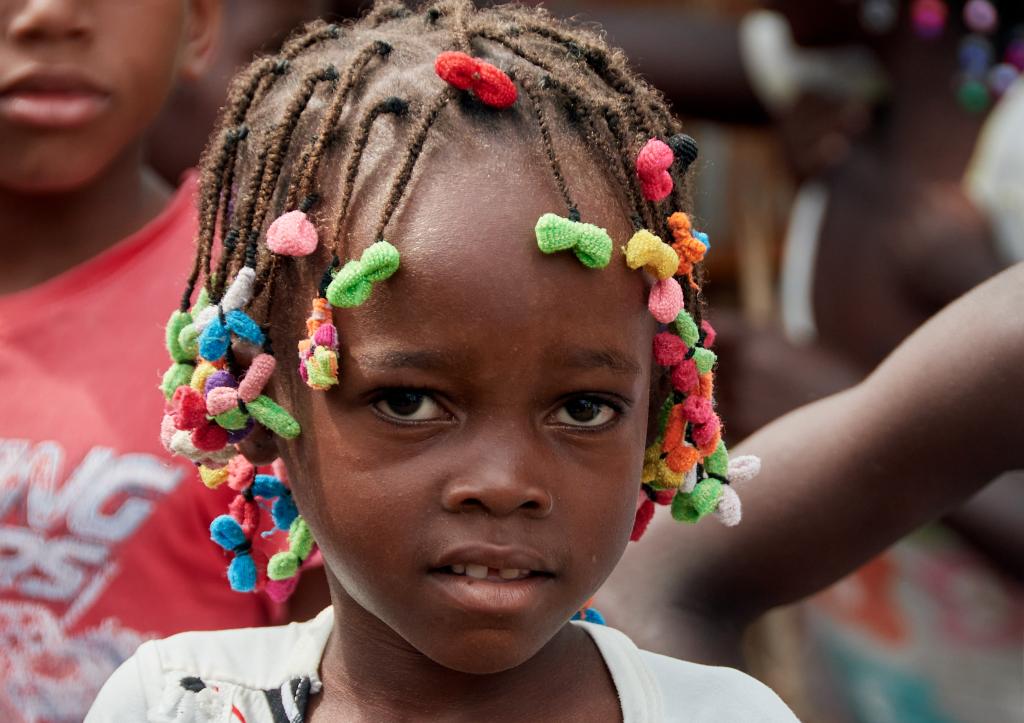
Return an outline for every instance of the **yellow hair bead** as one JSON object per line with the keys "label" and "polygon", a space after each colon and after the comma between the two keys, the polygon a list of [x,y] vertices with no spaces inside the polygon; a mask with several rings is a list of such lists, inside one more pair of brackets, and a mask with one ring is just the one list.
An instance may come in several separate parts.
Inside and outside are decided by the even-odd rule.
{"label": "yellow hair bead", "polygon": [[227,481],[229,474],[229,468],[225,466],[217,469],[211,469],[201,464],[198,469],[201,480],[209,489],[215,489]]}
{"label": "yellow hair bead", "polygon": [[662,280],[672,277],[676,272],[679,266],[679,257],[674,249],[648,230],[642,229],[636,232],[628,242],[625,251],[627,264],[632,270],[642,267],[657,278]]}
{"label": "yellow hair bead", "polygon": [[219,370],[214,365],[204,360],[198,365],[193,373],[190,384],[192,388],[198,391],[202,394],[205,394],[205,383],[209,376]]}

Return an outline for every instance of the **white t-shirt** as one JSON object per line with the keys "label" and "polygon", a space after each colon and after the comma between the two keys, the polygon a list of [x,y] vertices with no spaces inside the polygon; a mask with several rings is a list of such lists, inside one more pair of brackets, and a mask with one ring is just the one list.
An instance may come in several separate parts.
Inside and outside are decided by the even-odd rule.
{"label": "white t-shirt", "polygon": [[[333,608],[327,608],[311,621],[278,627],[185,633],[145,643],[106,681],[84,723],[147,721],[154,723],[191,722],[302,723],[308,697],[321,689],[318,669],[333,622]],[[611,674],[619,696],[624,723],[652,723],[680,721],[695,723],[756,721],[760,723],[792,722],[797,718],[771,689],[736,669],[698,665],[639,650],[624,633],[602,626],[574,621],[591,635]]]}

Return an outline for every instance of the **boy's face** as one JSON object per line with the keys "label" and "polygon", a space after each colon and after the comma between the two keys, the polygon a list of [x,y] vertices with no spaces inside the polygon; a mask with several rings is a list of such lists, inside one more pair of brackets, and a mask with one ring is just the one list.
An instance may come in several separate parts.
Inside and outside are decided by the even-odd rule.
{"label": "boy's face", "polygon": [[[403,255],[398,273],[377,287],[364,307],[334,312],[342,346],[339,387],[325,393],[306,390],[290,363],[275,376],[276,394],[294,410],[305,431],[284,450],[299,505],[324,553],[341,624],[416,650],[445,667],[478,674],[519,666],[540,650],[601,584],[622,554],[634,517],[647,423],[654,323],[646,309],[647,284],[641,274],[628,270],[619,251],[605,270],[586,269],[569,252],[547,257],[537,249],[533,227],[542,212],[565,212],[535,141],[531,150],[466,143],[420,160],[421,178],[412,184],[387,236]],[[563,160],[586,220],[606,227],[619,246],[631,232],[621,207],[594,168]],[[294,343],[312,286],[294,296],[291,320],[273,319],[277,342]],[[379,213],[375,200],[350,230],[357,257]],[[360,173],[378,184],[392,176],[397,154]]]}
{"label": "boy's face", "polygon": [[179,73],[198,74],[204,65],[219,18],[220,0],[0,0],[0,189],[31,193],[73,191],[92,181],[123,154],[129,152],[156,115]]}

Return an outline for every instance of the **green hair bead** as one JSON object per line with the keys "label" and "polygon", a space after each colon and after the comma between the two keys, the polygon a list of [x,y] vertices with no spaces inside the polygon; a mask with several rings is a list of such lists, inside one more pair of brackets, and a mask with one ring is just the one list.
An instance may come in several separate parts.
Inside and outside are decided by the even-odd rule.
{"label": "green hair bead", "polygon": [[711,371],[717,360],[717,355],[711,350],[701,347],[697,347],[694,351],[694,360],[699,374],[704,374]]}
{"label": "green hair bead", "polygon": [[250,417],[237,407],[217,415],[213,418],[218,425],[224,429],[233,431],[243,429],[247,424]]}
{"label": "green hair bead", "polygon": [[277,553],[268,561],[267,574],[271,580],[282,580],[289,579],[295,575],[303,561],[310,555],[314,541],[311,532],[302,516],[297,516],[290,525],[288,539],[290,548],[286,551]]}
{"label": "green hair bead", "polygon": [[329,347],[317,346],[314,350],[312,356],[304,361],[308,378],[308,384],[314,387],[322,389],[338,384],[336,352]]}
{"label": "green hair bead", "polygon": [[400,252],[387,241],[381,240],[366,248],[359,260],[351,260],[335,273],[326,291],[326,297],[333,307],[349,308],[361,305],[371,296],[373,284],[387,279],[398,270],[400,262]]}
{"label": "green hair bead", "polygon": [[[192,315],[196,315],[207,307],[209,306],[209,294],[206,288],[204,286],[198,295],[195,303],[191,311]],[[216,275],[212,275],[210,281],[215,282],[216,280]]]}
{"label": "green hair bead", "polygon": [[606,230],[592,224],[575,221],[550,213],[544,213],[535,225],[535,230],[538,246],[543,253],[550,254],[571,249],[582,264],[589,268],[603,268],[610,262],[613,248],[613,243]]}
{"label": "green hair bead", "polygon": [[301,429],[297,421],[285,410],[264,394],[245,404],[250,415],[258,422],[276,434],[286,439],[293,439],[300,435]]}
{"label": "green hair bead", "polygon": [[178,344],[183,353],[190,359],[194,359],[199,356],[198,344],[200,333],[194,323],[190,323],[182,327],[178,336]]}
{"label": "green hair bead", "polygon": [[695,523],[708,514],[714,511],[722,494],[722,482],[713,478],[705,478],[699,482],[691,493],[678,493],[673,499],[670,512],[675,520]]}
{"label": "green hair bead", "polygon": [[703,460],[705,469],[709,474],[723,477],[727,477],[728,471],[729,455],[724,441],[720,440],[713,453]]}
{"label": "green hair bead", "polygon": [[691,348],[696,346],[700,337],[699,330],[697,325],[691,316],[686,310],[682,310],[673,323],[673,327],[677,335],[680,336],[686,345]]}
{"label": "green hair bead", "polygon": [[195,355],[188,355],[179,342],[180,332],[193,321],[190,313],[185,311],[175,310],[171,315],[166,326],[165,337],[167,349],[172,361],[180,363],[190,362],[195,359]]}
{"label": "green hair bead", "polygon": [[669,416],[673,407],[676,404],[671,393],[666,398],[662,405],[658,415],[657,429],[659,434],[663,434],[668,424]]}
{"label": "green hair bead", "polygon": [[189,384],[195,369],[194,365],[185,363],[178,362],[171,365],[164,374],[160,388],[166,399],[170,400],[173,396],[176,389],[180,386]]}

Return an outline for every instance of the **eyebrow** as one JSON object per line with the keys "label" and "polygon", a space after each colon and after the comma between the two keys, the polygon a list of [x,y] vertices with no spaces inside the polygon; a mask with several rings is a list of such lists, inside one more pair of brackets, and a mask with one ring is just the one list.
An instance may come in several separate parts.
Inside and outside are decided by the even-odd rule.
{"label": "eyebrow", "polygon": [[607,369],[615,373],[632,376],[637,376],[641,374],[641,369],[638,363],[630,356],[612,348],[571,347],[557,351],[557,365],[563,368],[588,369]]}
{"label": "eyebrow", "polygon": [[[549,356],[549,363],[562,369],[607,369],[617,374],[637,376],[642,372],[639,364],[631,357],[615,349],[607,348],[570,347],[555,349]],[[359,365],[372,370],[383,371],[406,368],[422,369],[428,371],[442,371],[459,365],[457,355],[437,350],[387,350],[360,354],[355,358]]]}
{"label": "eyebrow", "polygon": [[383,371],[406,368],[412,368],[430,371],[437,371],[449,368],[456,365],[457,361],[454,355],[436,350],[419,350],[413,351],[395,350],[379,351],[357,355],[356,359],[360,366],[379,371]]}

